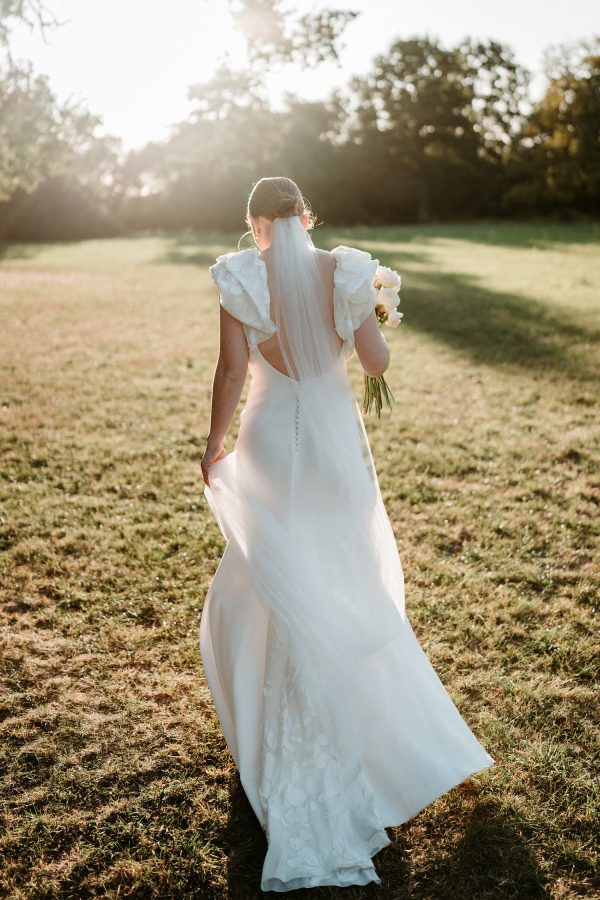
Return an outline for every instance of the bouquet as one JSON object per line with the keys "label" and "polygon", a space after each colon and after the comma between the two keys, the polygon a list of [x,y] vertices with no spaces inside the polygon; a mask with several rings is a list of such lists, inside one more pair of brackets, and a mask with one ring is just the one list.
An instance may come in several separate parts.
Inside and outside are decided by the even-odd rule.
{"label": "bouquet", "polygon": [[[401,280],[399,273],[384,266],[378,266],[374,277],[373,284],[378,293],[378,300],[375,307],[375,311],[380,327],[385,323],[391,327],[397,327],[401,322],[403,315],[397,308],[399,301],[398,294],[400,290]],[[363,412],[368,413],[374,404],[378,418],[380,416],[384,399],[390,409],[394,398],[383,375],[375,377],[364,374]]]}

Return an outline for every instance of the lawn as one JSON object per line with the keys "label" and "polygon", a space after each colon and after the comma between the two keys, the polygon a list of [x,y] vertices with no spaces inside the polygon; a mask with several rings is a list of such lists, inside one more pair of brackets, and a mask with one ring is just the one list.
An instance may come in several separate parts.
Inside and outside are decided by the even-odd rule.
{"label": "lawn", "polygon": [[[266,845],[221,734],[199,656],[198,629],[204,596],[223,550],[223,540],[205,501],[199,463],[206,438],[218,334],[218,294],[207,270],[216,255],[236,247],[238,235],[158,236],[44,245],[0,245],[1,491],[0,552],[2,570],[0,894],[12,898],[260,898],[259,881]],[[598,822],[597,781],[594,777],[598,659],[596,612],[598,589],[600,227],[589,225],[483,223],[471,225],[358,229],[317,228],[313,241],[324,248],[344,243],[363,248],[402,273],[402,325],[386,332],[393,359],[386,376],[396,400],[392,411],[365,421],[405,573],[407,610],[418,637],[462,714],[497,764],[445,795],[407,824],[388,830],[393,842],[375,857],[382,886],[293,892],[295,897],[480,900],[484,898],[599,897],[593,826]],[[360,399],[363,377],[355,355],[349,368]],[[226,445],[232,449],[248,381]]]}

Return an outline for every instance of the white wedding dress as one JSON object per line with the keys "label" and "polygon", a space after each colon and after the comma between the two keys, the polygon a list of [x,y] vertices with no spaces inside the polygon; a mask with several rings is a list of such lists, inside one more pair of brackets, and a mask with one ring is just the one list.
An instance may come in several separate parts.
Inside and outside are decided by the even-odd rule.
{"label": "white wedding dress", "polygon": [[[382,499],[362,416],[347,377],[346,362],[354,351],[354,332],[377,303],[372,281],[378,261],[363,251],[341,245],[332,251],[336,261],[333,286],[334,328],[344,341],[335,380],[323,379],[323,388],[339,440],[337,459],[318,451],[318,436],[307,433],[308,413],[302,383],[272,367],[257,347],[275,332],[265,263],[256,248],[220,255],[211,269],[223,306],[243,324],[248,343],[251,381],[234,450],[211,467],[205,495],[227,543],[205,599],[200,625],[200,648],[204,669],[223,733],[248,798],[269,842],[261,877],[261,890],[281,891],[324,885],[362,885],[380,880],[371,858],[390,841],[385,827],[404,823],[446,791],[494,762],[464,722],[415,637],[404,609],[404,579],[395,539]],[[357,502],[341,503],[340,475],[352,482],[348,496]],[[370,497],[367,515],[357,497]]]}

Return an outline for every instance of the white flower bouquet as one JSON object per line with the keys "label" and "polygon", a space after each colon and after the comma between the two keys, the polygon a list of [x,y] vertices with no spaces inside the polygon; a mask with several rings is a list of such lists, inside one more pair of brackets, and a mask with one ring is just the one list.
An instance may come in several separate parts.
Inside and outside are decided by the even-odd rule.
{"label": "white flower bouquet", "polygon": [[[372,283],[378,294],[378,301],[375,307],[375,311],[380,328],[384,323],[391,327],[397,327],[401,322],[403,315],[397,308],[399,303],[399,293],[401,285],[401,278],[398,272],[383,266],[378,266]],[[383,375],[375,377],[364,374],[363,412],[368,413],[374,405],[378,418],[380,416],[384,400],[390,409],[392,408],[393,396]]]}

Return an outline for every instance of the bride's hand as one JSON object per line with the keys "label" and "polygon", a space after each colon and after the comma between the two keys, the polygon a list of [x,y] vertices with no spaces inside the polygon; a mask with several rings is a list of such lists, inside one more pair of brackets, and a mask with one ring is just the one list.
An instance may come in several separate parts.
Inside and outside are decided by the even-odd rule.
{"label": "bride's hand", "polygon": [[227,455],[222,442],[218,445],[214,446],[208,444],[201,461],[201,468],[204,482],[209,486],[209,480],[208,475],[209,467]]}

